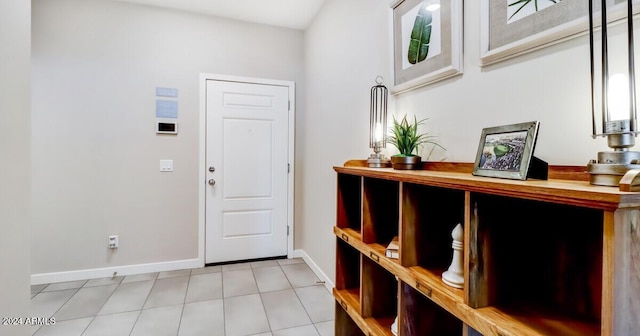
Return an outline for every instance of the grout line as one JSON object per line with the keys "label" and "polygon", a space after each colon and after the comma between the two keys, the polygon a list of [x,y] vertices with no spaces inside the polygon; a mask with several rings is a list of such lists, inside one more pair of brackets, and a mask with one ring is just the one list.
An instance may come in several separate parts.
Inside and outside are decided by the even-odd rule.
{"label": "grout line", "polygon": [[[293,291],[304,310],[312,325],[314,324],[312,317],[311,317],[307,308],[304,303],[301,299],[298,293],[294,287]],[[314,327],[315,329],[315,324]],[[318,333],[319,335],[319,332]]]}
{"label": "grout line", "polygon": [[223,305],[222,313],[223,323],[223,332],[226,336],[227,329],[226,316],[225,310],[227,302],[225,301],[224,292],[224,276],[222,267],[220,265],[220,273],[221,293],[221,297]]}

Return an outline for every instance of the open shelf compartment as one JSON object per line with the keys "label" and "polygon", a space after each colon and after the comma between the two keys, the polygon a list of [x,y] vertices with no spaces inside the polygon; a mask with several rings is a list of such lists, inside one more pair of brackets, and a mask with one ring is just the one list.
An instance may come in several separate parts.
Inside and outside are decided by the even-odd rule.
{"label": "open shelf compartment", "polygon": [[452,246],[452,232],[458,223],[464,225],[465,191],[440,188],[408,183],[403,183],[402,187],[401,228],[402,236],[400,240],[401,246],[401,264],[406,267],[420,266],[431,271],[435,274],[440,274],[449,267],[453,253]]}
{"label": "open shelf compartment", "polygon": [[391,330],[391,326],[397,314],[398,300],[398,282],[395,276],[368,258],[362,257],[362,278],[361,315],[371,326],[371,328],[378,331],[384,335],[392,335]]}
{"label": "open shelf compartment", "polygon": [[603,211],[588,208],[482,194],[473,194],[472,203],[475,209],[470,218],[469,249],[469,288],[466,300],[468,305],[486,316],[499,315],[506,316],[541,334],[548,335],[600,335],[602,302]]}
{"label": "open shelf compartment", "polygon": [[400,282],[400,304],[403,308],[400,313],[399,335],[406,336],[438,335],[449,336],[459,336],[463,335],[463,323],[453,315],[434,303],[419,292],[404,282]]}
{"label": "open shelf compartment", "polygon": [[354,175],[342,174],[337,174],[337,227],[344,229],[348,228],[361,233],[362,215],[362,177]]}
{"label": "open shelf compartment", "polygon": [[336,250],[336,275],[335,290],[340,292],[341,296],[345,297],[345,301],[349,301],[354,305],[359,305],[355,307],[359,312],[360,292],[360,285],[361,281],[360,277],[361,261],[361,254],[357,250],[341,239],[337,238]]}
{"label": "open shelf compartment", "polygon": [[362,239],[365,244],[380,244],[386,247],[393,238],[398,235],[399,225],[399,182],[381,179],[365,178],[363,180],[363,206],[362,210],[363,218],[363,226]]}
{"label": "open shelf compartment", "polygon": [[364,332],[361,329],[355,322],[348,314],[338,302],[336,302],[335,307],[335,325],[334,332],[335,336],[365,336]]}

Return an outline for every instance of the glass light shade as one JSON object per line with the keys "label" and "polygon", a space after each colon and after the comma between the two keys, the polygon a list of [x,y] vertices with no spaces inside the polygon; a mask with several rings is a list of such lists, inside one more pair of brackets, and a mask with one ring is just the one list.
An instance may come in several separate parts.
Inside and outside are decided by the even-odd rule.
{"label": "glass light shade", "polygon": [[367,161],[370,167],[385,167],[389,164],[389,160],[385,158],[383,154],[380,153],[382,148],[386,148],[386,142],[385,131],[387,128],[387,109],[388,89],[382,84],[383,80],[381,76],[376,77],[376,85],[371,88],[370,109],[370,127],[369,132],[370,138],[369,147],[375,151],[373,152]]}
{"label": "glass light shade", "polygon": [[609,78],[609,95],[608,100],[609,120],[613,121],[620,120],[629,120],[629,110],[630,106],[629,89],[629,84],[628,75],[621,73],[616,73]]}
{"label": "glass light shade", "polygon": [[378,122],[377,124],[376,122],[374,133],[374,141],[378,143],[382,142],[384,134],[383,133],[383,128],[382,124]]}
{"label": "glass light shade", "polygon": [[[631,170],[640,169],[640,152],[628,150],[635,145],[635,139],[637,135],[636,122],[637,118],[636,105],[633,22],[632,5],[630,0],[626,0],[626,38],[626,45],[613,43],[617,38],[609,39],[607,13],[609,4],[605,1],[601,1],[594,7],[594,0],[589,0],[589,31],[591,75],[592,135],[594,139],[600,136],[607,138],[607,144],[613,150],[598,152],[598,160],[591,160],[587,167],[590,177],[591,184],[609,186],[618,186],[624,175]],[[595,47],[595,40],[596,22],[594,13],[600,13],[600,48]],[[614,74],[610,74],[610,59],[612,67],[626,64],[626,70],[616,70]],[[601,127],[596,126],[599,118],[601,122]]]}

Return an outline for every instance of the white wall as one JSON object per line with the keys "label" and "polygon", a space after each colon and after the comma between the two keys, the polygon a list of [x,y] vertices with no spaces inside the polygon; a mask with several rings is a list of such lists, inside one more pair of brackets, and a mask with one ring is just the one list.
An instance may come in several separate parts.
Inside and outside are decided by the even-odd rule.
{"label": "white wall", "polygon": [[[604,139],[591,140],[588,39],[583,36],[485,68],[479,67],[480,47],[480,1],[464,1],[464,75],[393,97],[390,109],[401,115],[405,113],[416,114],[418,118],[430,118],[426,127],[447,150],[431,158],[457,162],[474,162],[482,128],[536,120],[541,124],[535,155],[554,165],[585,165],[607,146]],[[297,238],[297,247],[306,251],[332,279],[334,275],[335,238],[331,232],[335,221],[335,173],[331,166],[343,164],[347,159],[366,159],[369,153],[368,136],[369,90],[378,74],[385,76],[388,87],[392,81],[390,0],[329,0],[305,35],[305,73],[308,92],[304,117],[299,126],[305,131],[298,141],[300,155],[304,156],[304,167],[300,170],[299,183],[304,186],[298,209],[299,222],[304,225]],[[395,154],[395,149],[388,149],[389,154]]]}
{"label": "white wall", "polygon": [[[30,297],[29,282],[30,267],[29,232],[29,167],[30,157],[29,140],[30,134],[29,77],[31,5],[29,1],[15,0],[0,1],[0,45],[2,49],[0,53],[0,115],[4,121],[0,125],[0,153],[2,162],[0,171],[0,317],[29,317],[29,301]],[[0,335],[15,336],[31,334],[26,326],[12,326],[0,325]]]}
{"label": "white wall", "polygon": [[298,138],[298,158],[302,157],[303,166],[298,165],[298,185],[302,186],[298,201],[297,223],[301,224],[302,230],[297,231],[296,246],[307,253],[332,280],[335,276],[335,237],[332,232],[335,221],[336,193],[336,176],[332,166],[340,166],[350,159],[366,159],[370,153],[368,146],[369,140],[368,136],[370,88],[374,85],[377,74],[383,76],[386,84],[391,82],[391,64],[388,46],[388,10],[382,0],[329,0],[305,33],[305,72],[307,96],[304,115],[298,119],[299,130],[304,130]]}
{"label": "white wall", "polygon": [[[32,105],[33,144],[32,189],[33,214],[32,249],[32,274],[40,274],[194,259],[198,257],[198,232],[199,74],[203,72],[287,80],[302,82],[303,31],[257,25],[217,18],[110,1],[82,0],[34,0],[33,4]],[[177,88],[179,92],[179,133],[176,137],[155,135],[155,87]],[[107,249],[107,237],[111,234],[119,234],[120,248],[114,253]],[[159,173],[159,159],[173,159],[175,172]]]}

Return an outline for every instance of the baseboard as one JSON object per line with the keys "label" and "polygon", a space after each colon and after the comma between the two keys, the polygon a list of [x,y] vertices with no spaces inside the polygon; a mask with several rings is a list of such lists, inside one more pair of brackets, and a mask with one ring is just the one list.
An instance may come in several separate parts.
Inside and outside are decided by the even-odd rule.
{"label": "baseboard", "polygon": [[112,277],[114,273],[118,276],[130,275],[186,269],[202,267],[204,262],[199,259],[188,259],[175,261],[143,264],[122,266],[72,271],[35,274],[31,275],[31,284],[35,285],[71,281],[94,279]]}
{"label": "baseboard", "polygon": [[[176,261],[131,265],[71,271],[35,274],[31,275],[31,285],[35,285],[62,282],[103,278],[113,276],[114,272],[119,276],[131,275],[194,268],[202,267],[202,260],[198,259],[189,259]],[[331,280],[304,250],[293,250],[293,257],[302,258],[323,283],[329,291],[332,291],[334,284]]]}
{"label": "baseboard", "polygon": [[294,250],[294,257],[303,259],[321,281],[323,281],[326,288],[331,292],[335,286],[333,282],[329,278],[304,250]]}

